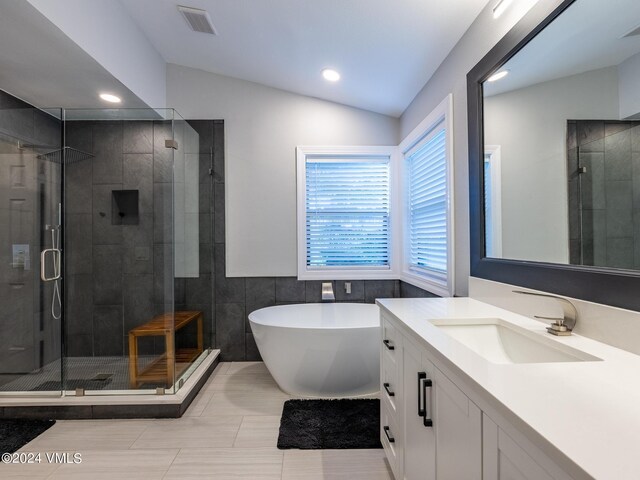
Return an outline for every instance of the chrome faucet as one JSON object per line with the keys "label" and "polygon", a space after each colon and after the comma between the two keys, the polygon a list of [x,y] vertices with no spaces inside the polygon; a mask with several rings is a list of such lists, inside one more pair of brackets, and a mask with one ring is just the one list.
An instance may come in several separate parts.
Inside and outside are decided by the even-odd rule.
{"label": "chrome faucet", "polygon": [[324,302],[328,302],[335,301],[335,296],[333,290],[332,282],[323,282],[322,285],[322,301]]}
{"label": "chrome faucet", "polygon": [[552,320],[553,322],[547,329],[548,332],[557,336],[566,336],[570,335],[576,324],[578,315],[577,310],[573,303],[567,299],[559,296],[548,294],[544,294],[517,290],[513,290],[513,293],[529,295],[556,299],[560,302],[563,309],[563,318],[542,316],[534,315],[535,318],[547,320]]}

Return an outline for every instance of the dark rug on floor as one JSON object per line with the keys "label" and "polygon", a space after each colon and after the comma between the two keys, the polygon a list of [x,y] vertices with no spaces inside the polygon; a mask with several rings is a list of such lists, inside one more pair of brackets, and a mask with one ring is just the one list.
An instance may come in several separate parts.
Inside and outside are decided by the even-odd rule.
{"label": "dark rug on floor", "polygon": [[337,400],[290,400],[285,402],[282,415],[277,446],[280,449],[361,449],[382,448],[379,438],[380,433],[380,406],[379,399],[341,399]]}
{"label": "dark rug on floor", "polygon": [[0,454],[5,453],[13,453],[48,429],[55,424],[55,420],[39,420],[17,419],[0,419]]}
{"label": "dark rug on floor", "polygon": [[[65,381],[64,390],[74,390],[77,388],[82,388],[86,390],[102,390],[111,383],[111,379],[102,380],[84,379],[69,379]],[[50,391],[61,390],[61,385],[60,381],[47,381],[33,388],[34,391]]]}

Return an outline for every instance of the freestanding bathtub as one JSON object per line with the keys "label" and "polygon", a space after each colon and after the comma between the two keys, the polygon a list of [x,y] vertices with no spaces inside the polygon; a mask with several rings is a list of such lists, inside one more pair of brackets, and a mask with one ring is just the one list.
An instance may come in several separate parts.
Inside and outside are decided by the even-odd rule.
{"label": "freestanding bathtub", "polygon": [[376,393],[379,389],[379,352],[380,330],[379,308],[374,304],[325,303],[321,304],[300,304],[269,307],[257,310],[249,314],[250,325],[258,348],[267,368],[281,389],[287,393],[296,396],[333,398],[359,396]]}

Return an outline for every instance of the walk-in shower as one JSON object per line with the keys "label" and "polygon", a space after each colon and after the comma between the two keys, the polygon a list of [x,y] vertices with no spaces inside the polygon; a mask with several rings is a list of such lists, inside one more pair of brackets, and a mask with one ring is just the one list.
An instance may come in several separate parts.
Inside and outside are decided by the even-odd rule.
{"label": "walk-in shower", "polygon": [[207,166],[208,156],[199,153],[199,137],[195,130],[172,109],[39,110],[0,91],[0,159],[0,396],[17,395],[45,396],[176,392],[211,348],[211,313],[200,304],[190,304],[180,292],[185,279],[197,279],[200,275],[199,237],[210,224],[198,209],[203,197],[200,164]]}

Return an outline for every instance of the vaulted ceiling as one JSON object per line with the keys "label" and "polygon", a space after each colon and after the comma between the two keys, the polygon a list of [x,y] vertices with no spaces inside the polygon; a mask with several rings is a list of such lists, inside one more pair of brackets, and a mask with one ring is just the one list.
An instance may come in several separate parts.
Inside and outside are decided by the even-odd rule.
{"label": "vaulted ceiling", "polygon": [[[486,4],[488,0],[280,0],[258,1],[185,0],[187,5],[207,10],[218,32],[216,36],[191,31],[178,11],[175,0],[120,0],[136,22],[167,62],[200,69],[398,117],[431,76]],[[324,67],[334,68],[342,75],[341,80],[334,84],[326,82],[319,74]]]}
{"label": "vaulted ceiling", "polygon": [[[12,0],[0,0],[0,87],[40,106],[103,107],[97,97],[97,90],[110,90],[124,98],[123,107],[164,106],[166,95],[165,63],[182,65],[393,116],[400,116],[478,15],[489,0],[179,0],[209,12],[218,34],[210,35],[192,31],[179,13],[176,0]],[[340,82],[330,83],[321,78],[321,70],[328,67],[338,70],[342,76]]]}

